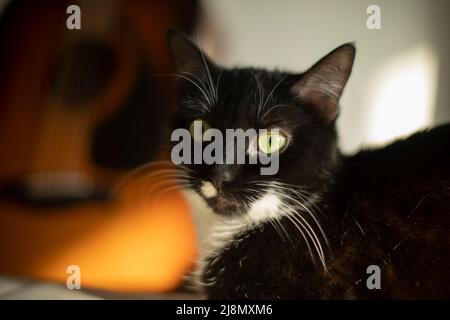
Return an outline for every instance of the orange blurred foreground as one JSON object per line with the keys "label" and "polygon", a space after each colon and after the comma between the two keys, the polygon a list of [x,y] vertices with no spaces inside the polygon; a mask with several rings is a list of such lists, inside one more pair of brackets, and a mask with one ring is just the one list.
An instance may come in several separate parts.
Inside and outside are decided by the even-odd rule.
{"label": "orange blurred foreground", "polygon": [[189,270],[196,255],[194,230],[187,204],[179,191],[173,191],[143,199],[143,192],[135,188],[126,188],[119,198],[107,204],[86,204],[60,209],[36,211],[32,213],[21,205],[10,203],[1,205],[0,220],[0,272],[27,277],[43,279],[66,283],[67,276],[66,270],[69,265],[78,265],[81,270],[81,286],[108,290],[134,292],[164,291],[174,289],[180,282],[183,275]]}

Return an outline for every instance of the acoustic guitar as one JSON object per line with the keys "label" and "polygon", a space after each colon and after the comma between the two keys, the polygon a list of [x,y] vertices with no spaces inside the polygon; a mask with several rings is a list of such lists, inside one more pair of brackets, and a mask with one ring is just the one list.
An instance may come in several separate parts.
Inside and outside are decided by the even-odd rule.
{"label": "acoustic guitar", "polygon": [[[0,184],[2,190],[0,202],[0,272],[65,282],[67,265],[79,265],[85,286],[104,289],[137,291],[166,290],[175,287],[195,256],[194,234],[188,208],[181,194],[175,190],[158,197],[146,194],[131,180],[115,195],[113,190],[130,169],[151,161],[161,160],[167,157],[160,147],[171,112],[171,81],[153,76],[173,72],[166,47],[165,31],[172,24],[187,31],[194,25],[197,9],[194,1],[48,1],[15,0],[5,9],[0,21]],[[81,29],[67,29],[68,5],[78,5],[81,15]],[[161,185],[157,172],[148,174]]]}

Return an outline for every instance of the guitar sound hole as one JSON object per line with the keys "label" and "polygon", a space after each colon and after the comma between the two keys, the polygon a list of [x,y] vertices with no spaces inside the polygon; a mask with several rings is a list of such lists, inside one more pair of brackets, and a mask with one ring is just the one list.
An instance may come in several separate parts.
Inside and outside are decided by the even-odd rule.
{"label": "guitar sound hole", "polygon": [[55,94],[70,106],[81,107],[85,104],[94,99],[106,88],[114,73],[116,62],[116,57],[113,50],[105,43],[97,42],[93,40],[89,40],[80,42],[64,50],[58,58],[54,67],[51,86]]}

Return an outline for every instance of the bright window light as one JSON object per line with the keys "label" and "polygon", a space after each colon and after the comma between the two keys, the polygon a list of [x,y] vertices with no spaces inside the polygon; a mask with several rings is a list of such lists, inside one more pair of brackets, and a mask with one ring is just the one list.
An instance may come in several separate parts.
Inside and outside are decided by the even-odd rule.
{"label": "bright window light", "polygon": [[423,128],[429,127],[432,123],[435,105],[436,85],[437,70],[438,64],[435,54],[426,47],[422,46],[395,58],[382,68],[374,80],[374,90],[371,96],[371,108],[368,130],[364,145],[380,145],[411,133]]}

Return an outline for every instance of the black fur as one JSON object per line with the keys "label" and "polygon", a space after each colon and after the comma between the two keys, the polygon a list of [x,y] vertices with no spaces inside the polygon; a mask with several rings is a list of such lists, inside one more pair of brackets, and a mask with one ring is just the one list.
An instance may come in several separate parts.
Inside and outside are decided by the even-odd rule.
{"label": "black fur", "polygon": [[[252,204],[248,197],[258,198],[268,189],[257,182],[280,181],[285,187],[278,192],[292,195],[296,200],[283,199],[289,204],[306,203],[309,196],[318,198],[310,207],[328,239],[328,247],[311,216],[301,212],[320,238],[326,260],[326,272],[314,250],[311,258],[306,242],[291,219],[281,215],[276,226],[266,221],[234,234],[230,242],[206,258],[201,280],[207,284],[203,288],[208,298],[231,299],[313,299],[406,298],[450,298],[450,124],[419,133],[380,149],[363,151],[351,157],[344,156],[338,151],[335,122],[338,112],[338,101],[350,73],[355,51],[353,45],[347,44],[335,50],[302,75],[253,69],[224,69],[214,65],[189,39],[172,30],[168,39],[178,70],[187,72],[180,79],[178,88],[179,108],[175,121],[175,128],[187,128],[193,120],[201,118],[215,128],[282,128],[289,136],[288,145],[280,155],[280,170],[275,176],[260,176],[259,165],[191,165],[189,184],[202,195],[200,188],[203,181],[211,181],[218,190],[218,196],[205,199],[212,208],[227,219],[238,219],[247,213]],[[208,84],[208,71],[217,87],[217,98],[207,111],[195,104],[206,100],[199,89],[184,76]],[[369,290],[366,285],[368,265],[378,265],[381,269],[381,290]],[[259,85],[264,93],[264,107],[258,112],[260,94]],[[222,179],[225,172],[229,179]],[[338,90],[330,93],[329,88]],[[339,85],[330,87],[330,83]]]}

